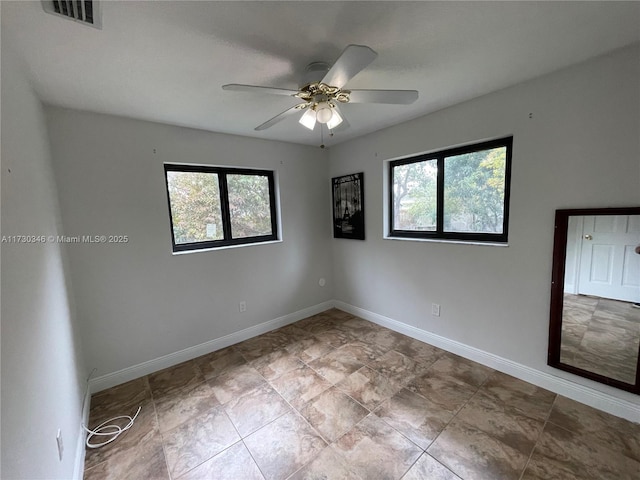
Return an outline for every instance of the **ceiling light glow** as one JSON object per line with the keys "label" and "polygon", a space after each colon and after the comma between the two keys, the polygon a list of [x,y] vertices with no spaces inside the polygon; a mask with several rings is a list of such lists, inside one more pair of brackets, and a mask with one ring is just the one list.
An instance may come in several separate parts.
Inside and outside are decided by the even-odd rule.
{"label": "ceiling light glow", "polygon": [[316,111],[316,119],[319,123],[324,124],[328,123],[332,118],[333,114],[331,106],[326,102],[319,102],[315,109]]}

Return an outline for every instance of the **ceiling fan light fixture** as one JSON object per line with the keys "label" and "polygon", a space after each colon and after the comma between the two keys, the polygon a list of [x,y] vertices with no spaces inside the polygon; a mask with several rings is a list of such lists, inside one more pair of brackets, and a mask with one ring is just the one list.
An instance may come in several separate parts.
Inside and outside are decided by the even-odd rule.
{"label": "ceiling fan light fixture", "polygon": [[333,118],[333,112],[331,107],[328,102],[321,102],[315,107],[316,113],[316,119],[319,123],[324,124],[328,123]]}
{"label": "ceiling fan light fixture", "polygon": [[331,130],[341,124],[343,120],[341,116],[338,112],[337,110],[333,109],[332,111],[332,115],[331,119],[327,122],[327,127]]}
{"label": "ceiling fan light fixture", "polygon": [[315,126],[316,120],[316,112],[310,108],[305,111],[305,112],[301,117],[298,122],[303,125],[305,127],[311,130],[313,130]]}

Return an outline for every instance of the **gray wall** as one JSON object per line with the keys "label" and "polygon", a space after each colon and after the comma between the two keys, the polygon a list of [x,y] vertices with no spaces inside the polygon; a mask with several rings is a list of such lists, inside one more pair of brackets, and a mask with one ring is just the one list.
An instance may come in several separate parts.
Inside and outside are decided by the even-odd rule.
{"label": "gray wall", "polygon": [[[44,243],[3,243],[1,251],[2,332],[1,357],[2,477],[9,479],[68,479],[73,477],[75,458],[81,460],[77,446],[80,438],[85,379],[88,373],[84,365],[78,344],[63,245],[48,241]],[[56,192],[50,160],[50,148],[42,106],[32,91],[19,63],[6,45],[2,47],[1,132],[2,173],[1,178],[2,236],[27,235],[57,236],[62,233]],[[57,458],[56,435],[60,428],[65,448],[62,462]]]}
{"label": "gray wall", "polygon": [[[640,53],[636,46],[587,62],[334,147],[330,151],[330,176],[365,171],[366,241],[332,240],[336,299],[345,303],[433,333],[552,375],[568,378],[638,404],[639,397],[559,372],[546,366],[554,212],[557,208],[628,206],[640,204]],[[384,160],[507,135],[514,135],[509,246],[500,247],[390,240],[383,239],[383,168]],[[431,303],[441,304],[441,317],[431,316]],[[437,92],[420,92],[424,95],[437,95]]]}
{"label": "gray wall", "polygon": [[[333,299],[329,209],[328,163],[325,152],[320,149],[207,132],[116,117],[54,108],[49,108],[47,113],[64,226],[67,235],[128,235],[129,243],[100,245],[72,244],[69,250],[76,302],[89,366],[98,368],[97,377],[155,359]],[[279,186],[283,231],[283,242],[177,255],[172,255],[171,237],[163,167],[163,162],[170,162],[251,167],[275,170]],[[247,311],[241,314],[237,306],[242,299],[247,302]],[[318,279],[327,278],[327,286],[319,287]]]}
{"label": "gray wall", "polygon": [[[567,378],[637,404],[638,397],[564,374],[546,366],[547,337],[554,209],[558,208],[636,205],[640,203],[639,49],[627,49],[323,151],[319,149],[230,136],[56,108],[46,109],[46,120],[17,63],[2,49],[2,234],[61,234],[60,211],[65,235],[129,235],[129,243],[97,245],[77,244],[2,245],[2,474],[8,478],[71,478],[81,416],[84,376],[95,366],[99,376],[143,363],[333,299],[394,319],[544,372]],[[509,247],[383,240],[383,175],[384,160],[510,134],[515,135]],[[276,169],[280,188],[283,242],[172,256],[162,162],[180,162]],[[330,239],[330,176],[365,171],[367,241]],[[59,463],[54,438],[59,427],[65,436],[66,458]],[[80,326],[85,362],[81,361],[74,318]],[[441,304],[442,317],[430,316],[431,303]],[[75,304],[71,300],[66,258],[68,254]],[[238,313],[238,301],[247,301],[247,313]],[[321,276],[329,281],[324,288],[317,284]],[[49,158],[53,156],[55,183]]]}

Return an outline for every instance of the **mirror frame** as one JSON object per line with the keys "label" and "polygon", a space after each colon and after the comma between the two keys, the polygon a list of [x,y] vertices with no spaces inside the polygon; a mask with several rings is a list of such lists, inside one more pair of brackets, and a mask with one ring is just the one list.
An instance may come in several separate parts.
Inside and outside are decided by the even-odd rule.
{"label": "mirror frame", "polygon": [[562,209],[556,210],[555,219],[552,277],[551,286],[551,300],[549,334],[548,365],[610,386],[634,393],[640,394],[640,346],[636,371],[635,385],[628,383],[564,363],[560,362],[564,287],[566,253],[569,217],[574,216],[601,215],[640,215],[640,207],[622,207],[618,208],[602,208]]}

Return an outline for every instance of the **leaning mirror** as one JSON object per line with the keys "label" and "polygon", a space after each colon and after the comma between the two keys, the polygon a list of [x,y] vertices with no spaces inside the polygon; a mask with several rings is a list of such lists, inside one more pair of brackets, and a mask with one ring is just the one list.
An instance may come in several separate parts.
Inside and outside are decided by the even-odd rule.
{"label": "leaning mirror", "polygon": [[620,208],[556,210],[551,301],[548,365],[631,392],[640,393],[640,207]]}

